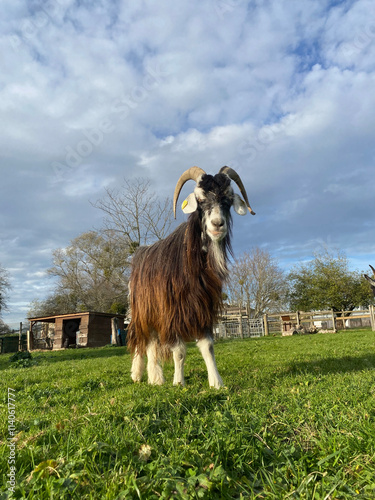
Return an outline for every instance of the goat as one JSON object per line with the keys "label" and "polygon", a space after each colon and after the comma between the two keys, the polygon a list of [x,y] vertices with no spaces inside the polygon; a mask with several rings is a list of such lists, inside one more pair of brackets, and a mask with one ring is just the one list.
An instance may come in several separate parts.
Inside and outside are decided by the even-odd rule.
{"label": "goat", "polygon": [[[248,209],[253,215],[244,186],[238,174],[229,167],[222,167],[217,175],[209,175],[200,167],[191,167],[182,174],[178,181],[174,192],[173,207],[175,219],[177,201],[183,185],[190,180],[196,181],[195,189],[182,204],[183,213],[190,214],[187,221],[179,225],[170,235],[148,247],[140,247],[133,257],[129,288],[130,315],[131,319],[128,330],[128,346],[133,356],[131,375],[134,382],[141,380],[145,367],[145,354],[148,359],[148,383],[160,385],[165,382],[160,361],[173,352],[175,370],[173,383],[184,385],[184,365],[186,354],[186,342],[195,340],[206,364],[210,387],[220,388],[223,383],[216,366],[213,345],[213,325],[217,319],[222,303],[222,284],[227,275],[227,260],[228,252],[232,253],[230,238],[232,221],[230,211],[231,205],[239,215],[245,215]],[[237,184],[245,201],[231,189],[231,179]]]}
{"label": "goat", "polygon": [[369,282],[371,286],[374,297],[375,297],[375,270],[370,264],[369,268],[370,267],[373,273],[373,278],[369,277],[368,275],[364,274],[364,276]]}

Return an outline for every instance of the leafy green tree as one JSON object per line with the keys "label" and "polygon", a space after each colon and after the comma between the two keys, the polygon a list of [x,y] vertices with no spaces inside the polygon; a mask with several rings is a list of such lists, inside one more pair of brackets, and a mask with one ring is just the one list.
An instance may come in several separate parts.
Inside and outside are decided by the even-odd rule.
{"label": "leafy green tree", "polygon": [[362,273],[350,270],[348,260],[342,252],[333,253],[326,249],[319,253],[316,253],[314,259],[306,263],[299,264],[292,269],[288,276],[290,288],[289,293],[289,302],[291,310],[302,310],[306,311],[332,309],[336,312],[343,311],[350,311],[360,306],[367,306],[374,301],[370,289]]}

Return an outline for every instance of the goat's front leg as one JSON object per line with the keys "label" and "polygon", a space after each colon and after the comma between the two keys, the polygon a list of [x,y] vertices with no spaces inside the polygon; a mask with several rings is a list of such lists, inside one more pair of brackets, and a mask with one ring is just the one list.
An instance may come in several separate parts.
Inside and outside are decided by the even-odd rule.
{"label": "goat's front leg", "polygon": [[219,388],[223,386],[223,382],[217,369],[215,358],[214,354],[213,341],[211,337],[208,336],[199,340],[197,343],[207,368],[209,385],[210,387]]}
{"label": "goat's front leg", "polygon": [[174,376],[173,385],[180,385],[184,386],[185,383],[184,378],[184,364],[186,356],[186,346],[183,342],[179,342],[171,348],[173,355],[175,371],[174,372]]}
{"label": "goat's front leg", "polygon": [[160,347],[158,339],[155,337],[153,337],[147,346],[147,355],[148,361],[147,365],[148,379],[148,383],[156,385],[162,385],[165,381],[162,368],[159,362],[159,353]]}
{"label": "goat's front leg", "polygon": [[144,357],[139,354],[137,350],[136,350],[133,358],[131,372],[131,377],[134,382],[140,382],[145,368],[145,361]]}

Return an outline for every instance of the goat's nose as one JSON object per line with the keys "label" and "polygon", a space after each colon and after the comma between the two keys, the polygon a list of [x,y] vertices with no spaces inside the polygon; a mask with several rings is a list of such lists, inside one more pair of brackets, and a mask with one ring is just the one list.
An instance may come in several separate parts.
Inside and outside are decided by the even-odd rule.
{"label": "goat's nose", "polygon": [[214,219],[211,221],[213,226],[214,226],[219,229],[223,227],[225,223],[224,219],[220,218],[221,219]]}

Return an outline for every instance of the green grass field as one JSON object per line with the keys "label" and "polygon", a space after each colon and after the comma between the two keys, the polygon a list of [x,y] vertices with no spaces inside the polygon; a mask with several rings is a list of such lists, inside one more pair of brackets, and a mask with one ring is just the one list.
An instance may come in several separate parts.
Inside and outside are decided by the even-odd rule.
{"label": "green grass field", "polygon": [[1,500],[11,497],[6,481],[10,470],[7,420],[8,388],[14,389],[16,404],[15,468],[16,487],[12,498],[45,499],[248,499],[375,499],[375,332],[363,330],[326,334],[225,341],[216,344],[215,349],[218,367],[227,387],[218,391],[208,388],[206,369],[195,345],[189,346],[186,367],[186,388],[172,386],[173,371],[171,362],[165,365],[166,384],[162,387],[149,386],[145,381],[135,386],[130,379],[130,357],[123,348],[114,347],[34,353],[32,361],[10,363],[11,354],[0,356],[1,384]]}

